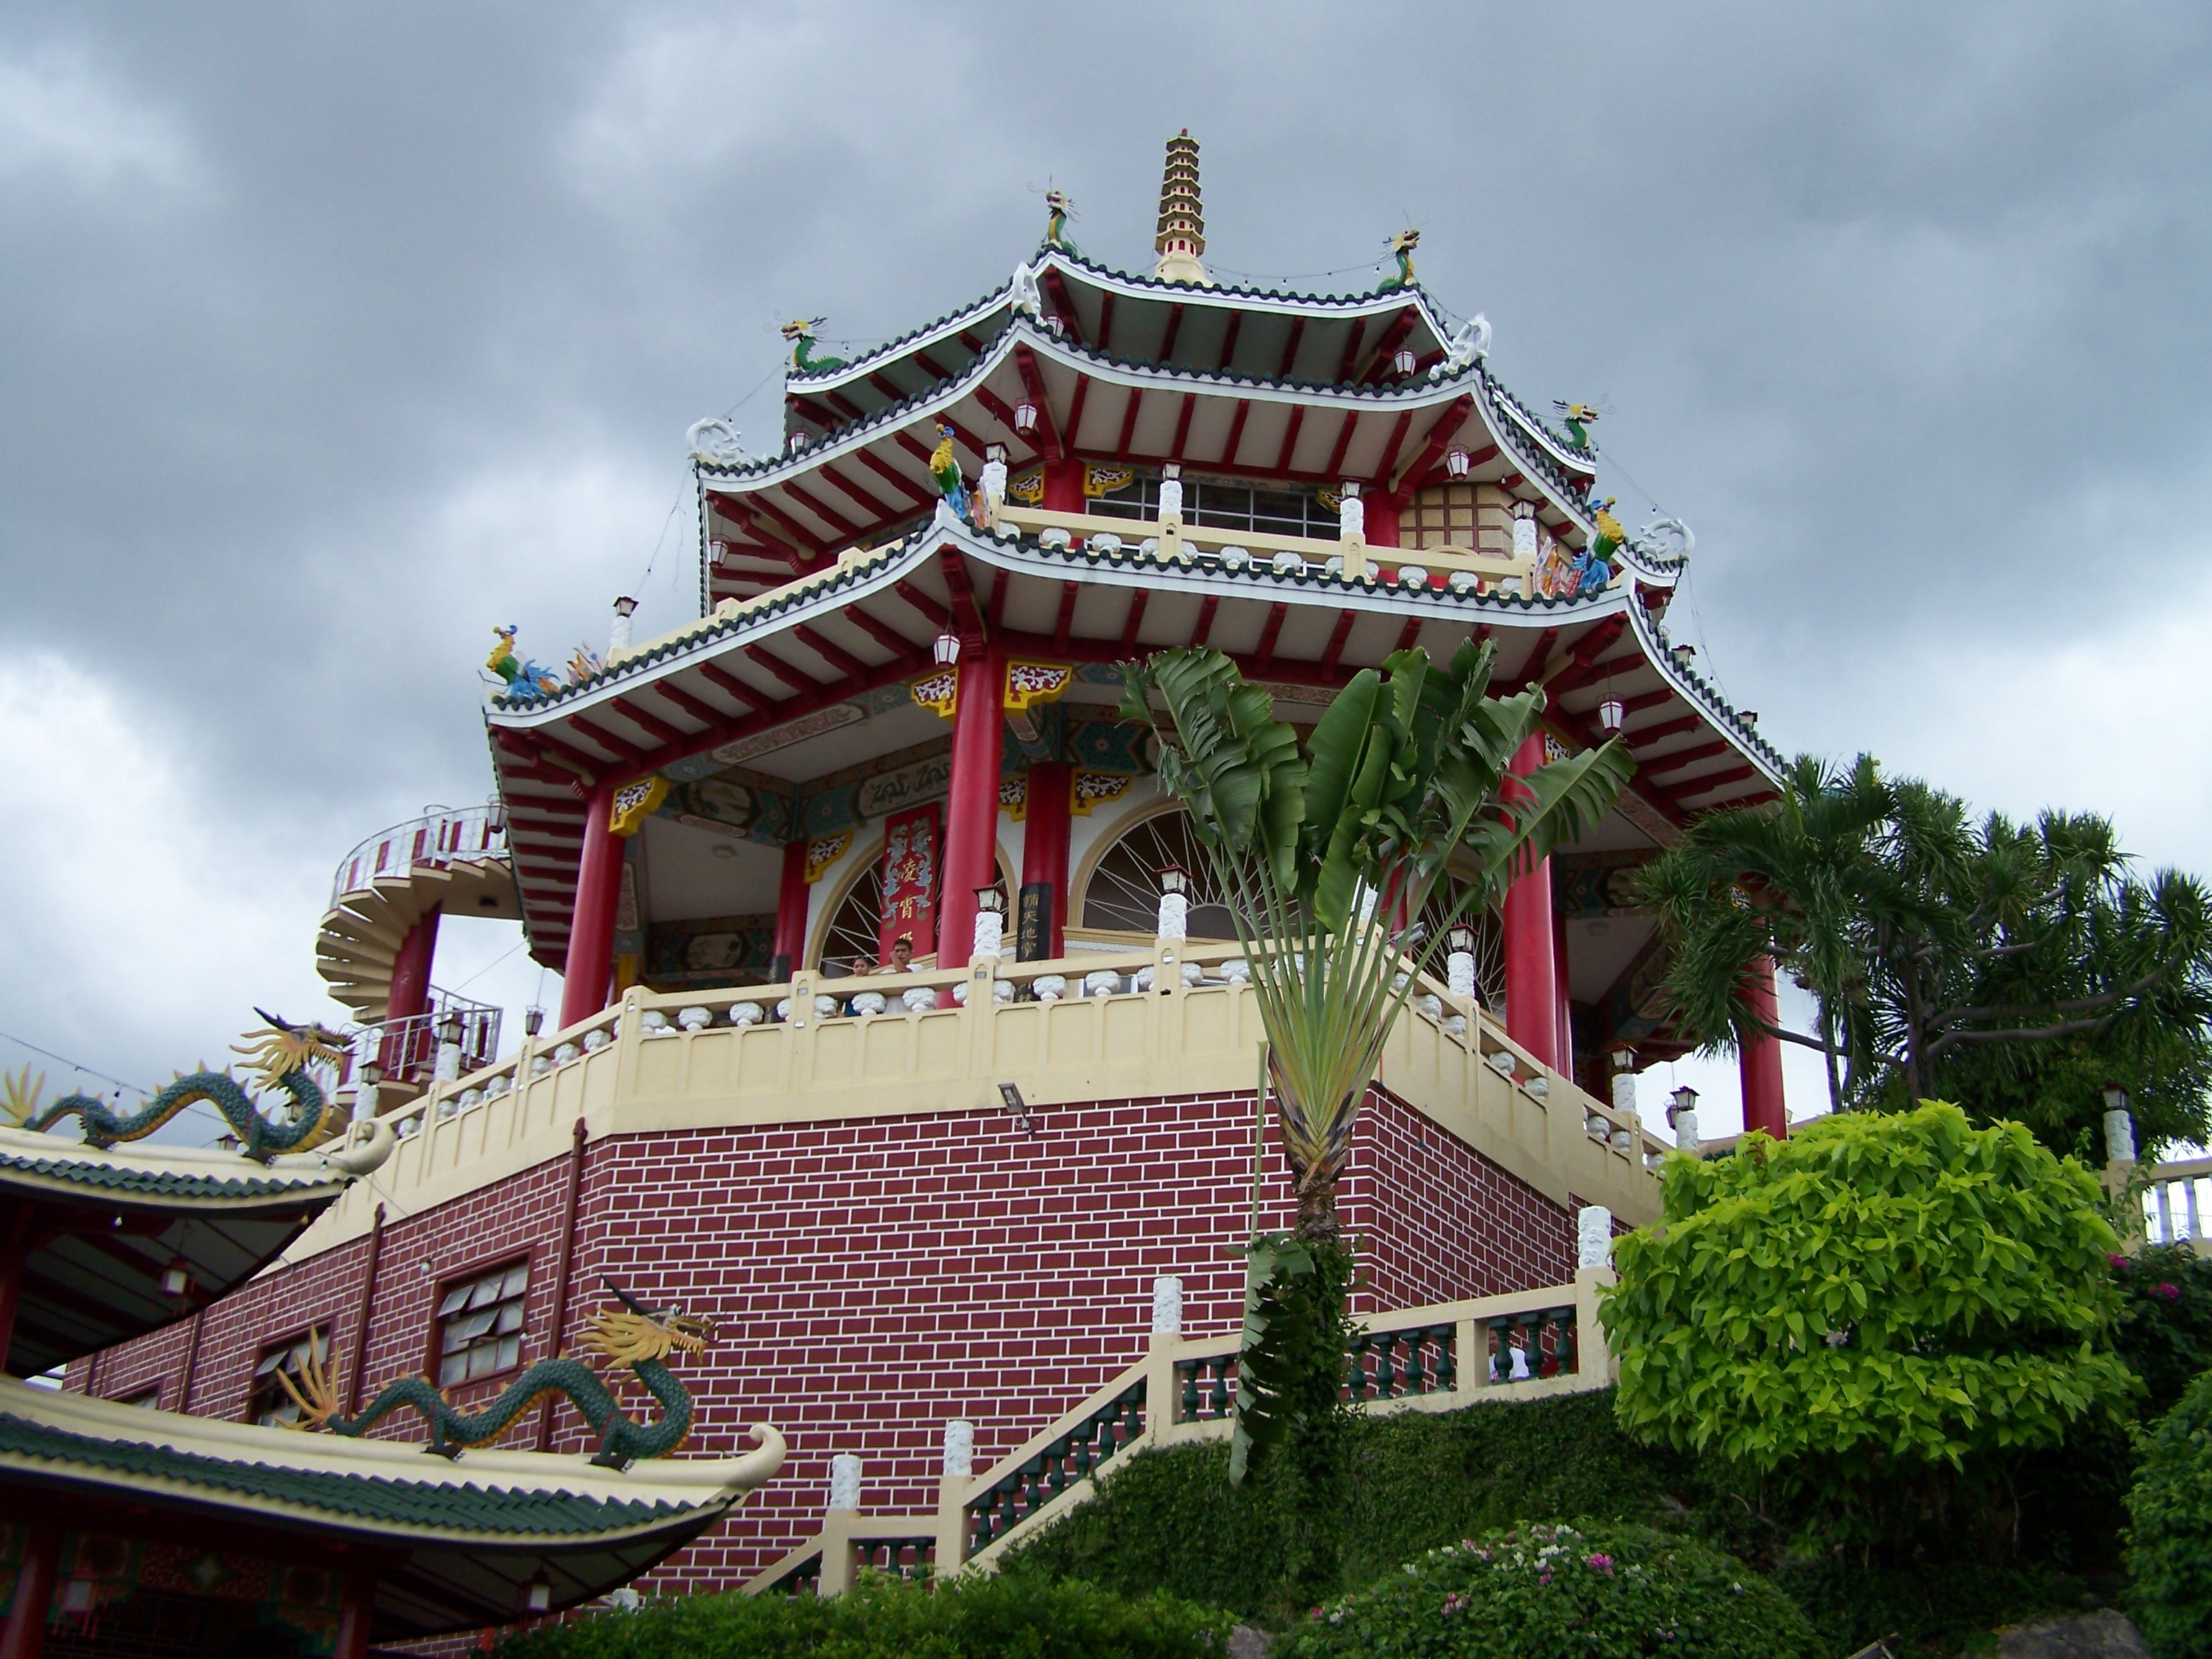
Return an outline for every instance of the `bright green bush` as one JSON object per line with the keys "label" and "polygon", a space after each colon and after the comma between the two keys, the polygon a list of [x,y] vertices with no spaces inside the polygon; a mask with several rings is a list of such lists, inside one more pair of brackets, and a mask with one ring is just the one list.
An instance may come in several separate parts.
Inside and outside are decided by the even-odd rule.
{"label": "bright green bush", "polygon": [[1486,1404],[1449,1413],[1410,1413],[1354,1419],[1349,1427],[1348,1480],[1341,1503],[1323,1518],[1334,1534],[1331,1582],[1316,1589],[1306,1555],[1301,1490],[1283,1461],[1233,1488],[1227,1479],[1227,1447],[1219,1442],[1145,1451],[1113,1465],[1099,1496],[1013,1551],[1003,1571],[1083,1580],[1131,1595],[1158,1589],[1258,1620],[1297,1617],[1316,1600],[1366,1583],[1427,1549],[1526,1517],[1650,1521],[1703,1502],[1703,1478],[1693,1460],[1632,1440],[1615,1424],[1609,1392],[1504,1404]]}
{"label": "bright green bush", "polygon": [[2178,1406],[2155,1425],[2143,1448],[2138,1480],[2127,1501],[2133,1526],[2127,1562],[2134,1581],[2134,1617],[2154,1651],[2163,1659],[2212,1653],[2212,1372],[2192,1383]]}
{"label": "bright green bush", "polygon": [[1054,1583],[1034,1578],[961,1579],[937,1589],[872,1577],[842,1597],[707,1595],[653,1601],[640,1610],[544,1627],[502,1644],[501,1659],[1012,1659],[1036,1654],[1056,1659],[1182,1659],[1219,1655],[1231,1621],[1225,1614],[1160,1595],[1126,1598],[1078,1583]]}
{"label": "bright green bush", "polygon": [[1814,1659],[1823,1653],[1814,1632],[1795,1604],[1741,1564],[1698,1543],[1642,1528],[1593,1524],[1526,1525],[1438,1548],[1384,1576],[1370,1588],[1320,1607],[1274,1650],[1279,1659],[1364,1659],[1370,1656],[1424,1656],[1425,1659],[1632,1659],[1671,1650],[1711,1659]]}
{"label": "bright green bush", "polygon": [[1618,1242],[1619,1282],[1601,1315],[1621,1366],[1617,1409],[1631,1431],[1768,1471],[1786,1464],[1834,1483],[1961,1462],[1969,1454],[2057,1444],[2075,1424],[2122,1414],[2139,1384],[2109,1345],[2118,1301],[2108,1256],[2116,1245],[2094,1178],[2072,1159],[2058,1160],[2016,1123],[1975,1130],[1955,1106],[1932,1102],[1907,1115],[1832,1115],[1778,1142],[1751,1136],[1732,1157],[1667,1160],[1662,1223]]}

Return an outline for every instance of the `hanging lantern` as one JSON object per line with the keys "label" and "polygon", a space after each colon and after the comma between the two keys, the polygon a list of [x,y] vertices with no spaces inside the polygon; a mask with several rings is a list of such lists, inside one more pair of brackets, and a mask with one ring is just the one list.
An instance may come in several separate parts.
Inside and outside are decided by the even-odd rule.
{"label": "hanging lantern", "polygon": [[1037,428],[1038,411],[1034,404],[1025,400],[1017,405],[1014,411],[1014,428],[1018,434],[1025,436],[1034,434]]}
{"label": "hanging lantern", "polygon": [[533,1038],[538,1036],[542,1030],[545,1017],[544,1008],[532,1006],[526,1009],[525,1014],[526,1035]]}
{"label": "hanging lantern", "polygon": [[1462,447],[1454,447],[1448,453],[1446,459],[1448,476],[1454,479],[1465,479],[1471,470],[1472,459],[1468,452]]}
{"label": "hanging lantern", "polygon": [[1609,697],[1600,703],[1598,713],[1601,727],[1607,734],[1617,734],[1622,730],[1625,723],[1625,707],[1619,700]]}
{"label": "hanging lantern", "polygon": [[172,1256],[164,1267],[160,1276],[160,1288],[164,1296],[175,1299],[183,1299],[191,1289],[191,1280],[189,1267],[181,1257]]}
{"label": "hanging lantern", "polygon": [[552,1591],[550,1583],[542,1575],[530,1582],[526,1588],[526,1612],[532,1616],[542,1616],[550,1612]]}
{"label": "hanging lantern", "polygon": [[1418,366],[1418,357],[1414,351],[1409,348],[1401,347],[1395,354],[1394,362],[1396,373],[1401,377],[1413,375]]}
{"label": "hanging lantern", "polygon": [[960,650],[960,643],[957,636],[948,631],[937,635],[933,647],[933,658],[936,665],[941,667],[950,666],[957,663]]}

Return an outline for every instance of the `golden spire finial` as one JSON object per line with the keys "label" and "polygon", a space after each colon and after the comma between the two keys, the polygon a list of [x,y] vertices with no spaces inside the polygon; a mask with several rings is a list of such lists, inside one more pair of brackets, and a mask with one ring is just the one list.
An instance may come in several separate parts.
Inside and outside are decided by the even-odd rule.
{"label": "golden spire finial", "polygon": [[1211,281],[1200,258],[1205,248],[1204,225],[1199,175],[1199,146],[1186,128],[1167,143],[1156,248],[1161,256],[1154,275],[1158,280],[1206,286]]}

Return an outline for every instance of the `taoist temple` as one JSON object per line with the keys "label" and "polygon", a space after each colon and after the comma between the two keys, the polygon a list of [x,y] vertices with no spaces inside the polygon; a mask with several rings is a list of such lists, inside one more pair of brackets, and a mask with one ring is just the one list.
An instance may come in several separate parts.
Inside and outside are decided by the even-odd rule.
{"label": "taoist temple", "polygon": [[[1243,1239],[1291,1215],[1255,1109],[1260,1024],[1231,927],[1140,729],[1121,720],[1118,662],[1170,645],[1218,647],[1302,727],[1353,672],[1415,644],[1444,658],[1469,636],[1495,642],[1500,688],[1543,687],[1545,730],[1522,757],[1623,734],[1638,770],[1613,811],[1462,935],[1398,1027],[1367,1108],[1341,1207],[1366,1266],[1350,1387],[1363,1403],[1409,1408],[1603,1381],[1587,1284],[1610,1227],[1652,1219],[1661,1153],[1618,1079],[1681,1051],[1654,992],[1665,963],[1625,878],[1702,812],[1770,799],[1781,762],[1666,629],[1692,538],[1678,521],[1624,529],[1598,493],[1588,409],[1522,400],[1489,370],[1490,323],[1454,316],[1415,276],[1413,232],[1373,292],[1327,296],[1243,289],[1209,276],[1195,142],[1170,141],[1152,264],[1121,271],[1071,240],[1066,201],[996,289],[850,362],[821,355],[814,321],[793,322],[780,434],[749,447],[716,420],[690,429],[701,529],[696,618],[636,640],[620,599],[606,650],[548,671],[507,631],[489,659],[489,805],[386,831],[341,866],[317,946],[321,973],[362,1030],[338,1100],[396,1133],[390,1158],[337,1194],[267,1269],[161,1328],[72,1361],[70,1389],[244,1425],[297,1418],[301,1401],[276,1381],[316,1354],[346,1401],[422,1376],[464,1413],[486,1407],[535,1363],[573,1352],[606,1285],[714,1325],[706,1352],[669,1359],[696,1406],[684,1459],[742,1457],[759,1422],[788,1437],[781,1471],[641,1581],[641,1588],[839,1586],[860,1565],[988,1565],[1132,1446],[1220,1431],[1241,1307]],[[433,988],[441,915],[510,916],[564,988],[557,1015],[502,1045],[496,1013]],[[495,1456],[589,1454],[600,1437],[558,1397],[519,1417]],[[1771,1042],[1742,1056],[1747,1122],[1783,1133],[1780,1058]],[[414,1417],[393,1416],[372,1437],[422,1437]]]}

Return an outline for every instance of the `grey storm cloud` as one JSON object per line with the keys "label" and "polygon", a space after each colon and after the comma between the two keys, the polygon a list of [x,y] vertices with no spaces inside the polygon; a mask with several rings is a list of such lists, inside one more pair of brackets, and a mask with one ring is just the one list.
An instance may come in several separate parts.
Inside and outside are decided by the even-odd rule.
{"label": "grey storm cloud", "polygon": [[[488,787],[477,669],[497,623],[547,658],[604,635],[608,601],[645,581],[641,629],[672,626],[696,588],[685,427],[730,408],[756,444],[775,441],[779,320],[822,313],[838,340],[896,335],[997,286],[1038,240],[1048,182],[1075,198],[1075,240],[1108,264],[1146,264],[1164,139],[1186,125],[1202,142],[1210,264],[1318,289],[1365,287],[1392,231],[1421,227],[1420,276],[1446,306],[1495,325],[1494,368],[1526,400],[1602,400],[1603,485],[1634,515],[1656,502],[1698,529],[1692,620],[1723,681],[1783,745],[1841,753],[1910,726],[1945,659],[2059,647],[2178,604],[2202,602],[2203,483],[2212,15],[2196,6],[1360,5],[196,7],[20,3],[0,17],[0,562],[8,672],[103,689],[186,782],[208,857],[297,902],[296,946],[210,945],[239,1012],[270,983],[309,1001],[318,885],[352,840],[434,799],[475,799]],[[196,1011],[95,1022],[101,952],[62,945],[91,869],[59,867],[2,884],[6,1016],[141,1076],[220,1037]],[[9,789],[16,814],[100,787],[97,754]]]}

